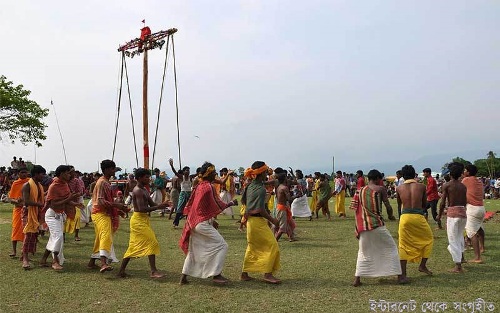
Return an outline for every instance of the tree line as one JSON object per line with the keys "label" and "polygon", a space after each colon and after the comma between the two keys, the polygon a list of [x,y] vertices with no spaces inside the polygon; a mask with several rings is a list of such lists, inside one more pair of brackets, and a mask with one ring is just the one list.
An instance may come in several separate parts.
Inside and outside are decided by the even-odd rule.
{"label": "tree line", "polygon": [[500,177],[500,160],[493,151],[489,151],[484,158],[475,160],[472,162],[469,161],[457,156],[457,157],[453,158],[451,162],[445,163],[442,168],[444,172],[450,163],[455,162],[461,163],[466,166],[471,164],[475,165],[478,169],[477,176],[480,176],[493,178]]}

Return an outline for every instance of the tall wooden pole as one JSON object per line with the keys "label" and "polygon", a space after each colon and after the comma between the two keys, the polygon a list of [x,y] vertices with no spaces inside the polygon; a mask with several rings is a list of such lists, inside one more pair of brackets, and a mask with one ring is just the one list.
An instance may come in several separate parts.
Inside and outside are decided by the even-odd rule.
{"label": "tall wooden pole", "polygon": [[143,71],[143,142],[144,164],[144,168],[149,170],[149,150],[148,127],[148,49],[148,45],[149,44],[145,43],[144,48]]}

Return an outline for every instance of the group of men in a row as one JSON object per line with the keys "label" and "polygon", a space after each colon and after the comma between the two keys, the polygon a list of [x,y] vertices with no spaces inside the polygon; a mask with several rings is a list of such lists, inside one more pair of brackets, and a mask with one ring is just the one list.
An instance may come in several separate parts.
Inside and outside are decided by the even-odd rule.
{"label": "group of men in a row", "polygon": [[[47,188],[42,183],[46,177],[46,169],[36,164],[31,171],[31,179],[27,168],[18,168],[18,177],[12,184],[8,196],[4,201],[14,204],[12,219],[12,231],[11,235],[12,247],[11,257],[17,257],[17,242],[23,242],[22,253],[23,269],[30,269],[28,254],[36,251],[37,236],[44,233],[52,224],[51,237],[47,245],[49,251],[56,250],[55,261],[51,267],[59,270],[64,260],[61,248],[57,248],[64,239],[64,233],[75,234],[75,240],[80,241],[79,235],[81,212],[79,208],[83,207],[83,199],[84,187],[83,182],[74,176],[74,169],[71,165],[56,169],[56,177]],[[65,218],[61,219],[54,215],[55,211],[64,211]],[[42,260],[46,260],[50,253],[46,252]],[[59,187],[63,182],[64,190]],[[66,205],[71,201],[75,205]],[[52,223],[57,223],[58,227],[53,226]],[[59,194],[54,198],[54,192]],[[60,172],[64,167],[65,173]]]}
{"label": "group of men in a row", "polygon": [[[433,197],[429,198],[429,188],[415,180],[415,169],[410,165],[406,165],[401,170],[403,180],[396,189],[398,206],[400,214],[398,234],[399,238],[398,248],[389,232],[386,228],[382,216],[382,202],[386,207],[388,212],[392,212],[385,188],[379,185],[383,177],[379,171],[373,170],[368,173],[369,183],[358,190],[351,203],[350,208],[355,210],[356,228],[356,234],[359,240],[359,246],[354,286],[361,286],[361,277],[376,277],[398,275],[398,282],[403,284],[409,281],[406,274],[407,263],[420,263],[418,270],[432,276],[432,272],[427,267],[427,261],[431,254],[433,246],[433,235],[426,217],[428,201],[434,201]],[[448,249],[456,266],[449,272],[458,273],[463,273],[462,264],[467,262],[464,257],[465,243],[464,230],[472,242],[475,257],[469,263],[482,263],[481,254],[484,249],[484,234],[483,223],[485,212],[483,201],[483,185],[476,177],[477,169],[473,164],[465,167],[459,163],[451,163],[449,167],[451,180],[443,186],[438,210],[435,219],[439,223],[444,213],[447,217],[447,234],[449,243]],[[424,174],[430,177],[430,169],[424,169]]]}
{"label": "group of men in a row", "polygon": [[[31,178],[27,178],[28,172],[23,168],[19,173],[19,178],[11,191],[9,199],[20,211],[21,228],[14,224],[15,232],[21,231],[23,238],[23,269],[31,269],[28,254],[36,252],[37,238],[41,224],[45,223],[50,233],[48,242],[40,263],[43,267],[50,266],[55,270],[61,270],[64,262],[63,252],[65,223],[70,217],[71,212],[83,208],[82,193],[71,190],[70,185],[74,168],[64,165],[57,167],[54,178],[45,196],[41,181],[47,173],[43,167],[35,165],[31,171]],[[236,205],[237,201],[224,202],[216,191],[214,184],[224,184],[226,181],[217,181],[214,166],[206,162],[199,170],[197,176],[192,180],[186,167],[182,173],[174,171],[180,186],[179,202],[185,202],[176,214],[176,220],[181,219],[177,215],[188,217],[179,245],[187,254],[180,283],[187,283],[187,276],[192,276],[205,278],[212,277],[214,282],[220,284],[227,284],[227,279],[221,275],[227,249],[227,245],[216,229],[217,225],[215,217],[230,206]],[[267,178],[268,167],[262,162],[256,162],[252,168],[245,171],[249,182],[243,196],[248,240],[248,246],[241,277],[244,281],[252,279],[248,272],[264,272],[264,280],[275,284],[281,281],[272,275],[279,267],[279,248],[274,234],[267,222],[279,227],[279,220],[270,216],[264,205],[266,198],[264,182]],[[89,269],[96,268],[102,273],[113,270],[110,264],[113,260],[113,235],[117,230],[119,216],[128,211],[128,205],[114,201],[109,179],[116,173],[115,162],[105,159],[101,164],[102,175],[93,187],[92,200],[92,220],[94,224],[95,234],[94,248],[88,265]],[[150,263],[152,279],[163,277],[163,273],[157,270],[154,257],[159,254],[159,245],[149,220],[149,213],[173,205],[172,201],[166,201],[159,204],[153,202],[147,189],[151,175],[149,170],[138,168],[135,173],[136,186],[132,189],[132,201],[134,212],[130,220],[130,236],[128,248],[124,255],[118,276],[126,277],[126,268],[131,258],[147,256]],[[52,265],[47,264],[47,258],[52,255]],[[100,266],[96,265],[96,260],[100,260]]]}

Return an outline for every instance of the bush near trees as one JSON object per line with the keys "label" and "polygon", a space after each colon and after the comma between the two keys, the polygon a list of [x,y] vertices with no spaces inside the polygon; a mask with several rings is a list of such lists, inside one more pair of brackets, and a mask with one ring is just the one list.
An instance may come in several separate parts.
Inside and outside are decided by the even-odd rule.
{"label": "bush near trees", "polygon": [[7,138],[13,143],[17,140],[23,144],[34,143],[38,146],[42,146],[41,141],[46,139],[44,132],[47,125],[42,121],[48,114],[49,110],[40,107],[38,103],[28,98],[31,92],[29,90],[25,90],[23,85],[15,85],[4,76],[0,76],[0,138]]}

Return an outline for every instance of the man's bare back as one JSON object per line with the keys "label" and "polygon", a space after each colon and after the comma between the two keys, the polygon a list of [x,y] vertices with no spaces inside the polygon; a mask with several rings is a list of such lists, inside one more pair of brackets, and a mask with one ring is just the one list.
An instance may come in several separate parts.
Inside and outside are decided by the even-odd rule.
{"label": "man's bare back", "polygon": [[397,194],[398,206],[402,205],[402,208],[415,209],[422,209],[426,207],[426,186],[420,183],[415,182],[413,183],[406,183],[401,185],[397,187],[396,192]]}
{"label": "man's bare back", "polygon": [[466,194],[467,190],[464,184],[456,180],[452,179],[451,181],[443,185],[443,199],[446,199],[448,203],[448,207],[459,206],[466,206],[467,202]]}
{"label": "man's bare back", "polygon": [[174,175],[174,176],[171,181],[172,183],[172,189],[175,189],[180,190],[180,181],[178,177]]}

